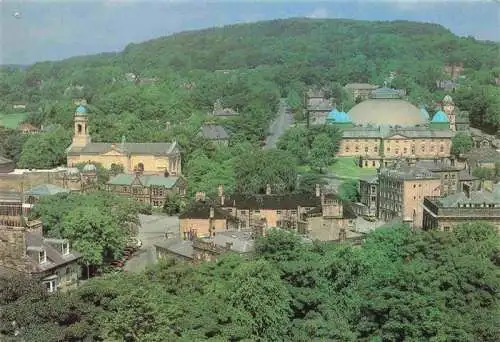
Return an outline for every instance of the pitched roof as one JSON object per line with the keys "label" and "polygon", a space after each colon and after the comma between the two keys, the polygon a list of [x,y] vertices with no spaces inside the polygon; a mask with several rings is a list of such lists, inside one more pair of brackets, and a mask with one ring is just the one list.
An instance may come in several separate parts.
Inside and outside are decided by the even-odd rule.
{"label": "pitched roof", "polygon": [[193,244],[191,240],[171,239],[159,242],[158,242],[153,245],[157,248],[164,249],[174,254],[180,255],[180,256],[188,258],[193,258]]}
{"label": "pitched roof", "polygon": [[273,210],[290,210],[297,209],[297,207],[312,207],[321,206],[321,198],[316,196],[300,194],[276,195],[260,195],[246,196],[237,194],[229,197],[225,198],[225,202],[224,207],[234,207],[240,209],[246,209],[257,210],[261,209],[266,210],[266,209]]}
{"label": "pitched roof", "polygon": [[0,156],[0,164],[9,164],[13,163],[13,161],[7,158]]}
{"label": "pitched roof", "polygon": [[117,175],[108,181],[107,184],[112,185],[117,185],[130,186],[134,181],[137,178],[143,186],[148,187],[153,186],[164,187],[170,189],[176,185],[180,178],[171,176],[167,177],[156,175],[143,175],[137,176],[134,174],[129,174],[123,173]]}
{"label": "pitched roof", "polygon": [[231,243],[231,250],[237,252],[242,253],[246,253],[254,251],[254,240],[251,232],[237,231],[228,231],[226,232],[217,232],[214,238],[213,237],[213,242],[217,245],[225,247],[227,243]]}
{"label": "pitched roof", "polygon": [[143,154],[164,155],[168,155],[178,153],[179,149],[177,143],[173,142],[174,143],[90,143],[81,148],[70,146],[67,151],[68,153],[89,154],[99,154],[114,150],[127,154]]}
{"label": "pitched roof", "polygon": [[41,184],[25,192],[25,194],[30,195],[37,196],[54,195],[60,193],[66,192],[66,193],[71,191],[68,189],[63,188],[50,184]]}
{"label": "pitched roof", "polygon": [[223,126],[219,125],[209,124],[205,124],[200,128],[200,132],[204,138],[211,140],[225,140],[229,138],[229,135]]}
{"label": "pitched roof", "polygon": [[492,191],[485,190],[473,191],[470,192],[470,198],[463,192],[456,193],[448,196],[437,199],[440,204],[445,207],[455,207],[461,204],[500,204],[500,184],[496,184],[492,190]]}
{"label": "pitched roof", "polygon": [[228,220],[237,221],[238,220],[234,217],[227,211],[210,204],[210,203],[202,201],[195,201],[189,205],[179,217],[179,219],[209,219],[210,215],[211,207],[214,211],[214,219],[224,219]]}
{"label": "pitched roof", "polygon": [[74,261],[80,258],[81,254],[75,251],[70,250],[70,254],[64,255],[52,246],[49,239],[44,238],[41,234],[34,232],[26,232],[25,234],[26,248],[32,250],[43,249],[46,253],[47,262],[42,264],[39,263],[39,260],[36,260],[30,257],[28,252],[27,256],[30,265],[31,271],[36,272],[42,272],[65,264],[69,262]]}

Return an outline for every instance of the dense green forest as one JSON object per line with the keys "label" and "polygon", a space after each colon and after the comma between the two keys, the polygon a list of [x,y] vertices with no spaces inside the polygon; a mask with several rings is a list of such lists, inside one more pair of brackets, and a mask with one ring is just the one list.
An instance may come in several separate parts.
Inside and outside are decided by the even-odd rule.
{"label": "dense green forest", "polygon": [[227,255],[214,262],[193,265],[173,260],[164,261],[143,273],[111,275],[90,281],[73,292],[47,295],[35,284],[13,278],[0,293],[0,330],[5,341],[15,334],[29,342],[66,341],[187,341],[404,341],[497,342],[500,335],[498,320],[500,279],[499,239],[493,227],[478,222],[461,226],[453,232],[412,232],[407,226],[395,225],[380,229],[368,235],[362,248],[342,244],[302,243],[300,237],[284,231],[271,231],[268,236],[257,241],[255,255],[245,258],[235,255]]}
{"label": "dense green forest", "polygon": [[[439,25],[403,21],[379,22],[332,19],[287,19],[235,25],[177,34],[127,46],[122,52],[70,58],[65,61],[36,63],[25,70],[8,67],[2,69],[0,77],[0,113],[8,113],[14,101],[24,101],[28,104],[29,122],[44,126],[46,133],[26,138],[5,129],[0,130],[0,154],[13,159],[21,167],[52,167],[64,161],[64,149],[69,145],[74,98],[85,97],[89,103],[90,132],[94,141],[121,141],[122,137],[131,142],[177,140],[183,148],[185,172],[188,176],[209,163],[208,172],[213,183],[235,184],[232,160],[243,150],[257,149],[276,111],[279,98],[283,96],[296,111],[301,107],[303,91],[314,85],[324,85],[346,110],[354,103],[341,89],[347,82],[367,82],[381,84],[391,71],[398,73],[391,86],[407,89],[410,100],[417,104],[427,104],[431,108],[445,94],[436,89],[436,80],[445,78],[443,68],[445,63],[462,62],[465,70],[460,89],[452,95],[460,108],[470,111],[472,124],[495,133],[500,126],[500,87],[493,85],[494,78],[500,76],[499,47],[496,43],[458,37]],[[221,99],[224,106],[233,108],[242,113],[238,118],[221,122],[231,133],[231,148],[223,152],[217,151],[196,135],[216,99]],[[205,180],[190,181],[190,189],[210,187]],[[329,161],[325,159],[314,164],[320,169]],[[127,80],[127,73],[135,73],[136,81]],[[319,152],[324,146],[319,140],[314,151]],[[232,156],[219,163],[221,153]],[[156,77],[157,83],[142,82]]]}

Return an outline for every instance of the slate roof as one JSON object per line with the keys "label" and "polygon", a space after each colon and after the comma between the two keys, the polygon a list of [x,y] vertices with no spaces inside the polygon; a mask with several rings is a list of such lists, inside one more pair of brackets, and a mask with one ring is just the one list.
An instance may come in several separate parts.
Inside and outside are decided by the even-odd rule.
{"label": "slate roof", "polygon": [[53,195],[64,192],[67,193],[71,191],[68,189],[63,188],[50,184],[41,184],[25,192],[25,194],[29,195],[38,196]]}
{"label": "slate roof", "polygon": [[173,254],[179,255],[183,257],[189,258],[193,258],[193,245],[192,241],[175,238],[176,239],[170,239],[153,244],[157,248],[165,249]]}
{"label": "slate roof", "polygon": [[279,195],[275,194],[267,195],[259,195],[247,196],[236,194],[225,198],[225,202],[224,207],[232,207],[240,209],[260,210],[258,209],[267,210],[290,210],[297,209],[298,206],[305,207],[312,207],[321,206],[321,198],[314,196],[306,196],[302,194],[297,194]]}
{"label": "slate roof", "polygon": [[101,154],[113,150],[113,144],[116,151],[128,154],[139,154],[168,155],[178,153],[179,149],[177,143],[173,142],[174,143],[90,143],[81,148],[70,146],[67,151],[70,154],[74,153],[77,154]]}
{"label": "slate roof", "polygon": [[106,183],[109,185],[117,185],[130,186],[137,178],[143,186],[148,187],[152,186],[163,187],[170,189],[176,185],[180,178],[171,176],[167,177],[156,175],[143,175],[137,176],[134,174],[129,174],[123,173],[117,175],[111,179]]}
{"label": "slate roof", "polygon": [[[345,219],[353,219],[357,218],[357,216],[350,202],[342,200],[343,213],[342,217]],[[321,205],[307,212],[307,216],[314,216],[322,214],[322,209]]]}
{"label": "slate roof", "polygon": [[225,140],[229,139],[229,135],[223,126],[219,125],[209,124],[205,124],[200,128],[200,132],[203,137],[210,140]]}
{"label": "slate roof", "polygon": [[431,171],[424,167],[418,166],[413,166],[406,163],[400,163],[388,168],[380,168],[380,175],[385,176],[390,178],[394,178],[404,180],[432,179],[439,179],[439,176],[434,175]]}
{"label": "slate roof", "polygon": [[492,191],[485,190],[473,191],[470,192],[470,198],[463,192],[456,193],[448,196],[437,199],[437,202],[443,207],[456,207],[460,204],[500,204],[500,184],[496,184],[492,190]]}
{"label": "slate roof", "polygon": [[48,241],[51,239],[45,239],[41,234],[33,232],[26,232],[25,234],[26,248],[34,250],[37,249],[41,249],[45,250],[47,262],[40,264],[38,259],[34,259],[29,256],[29,253],[27,253],[27,257],[29,261],[30,267],[32,272],[41,272],[46,271],[50,269],[55,268],[70,262],[75,261],[81,258],[81,254],[75,251],[70,251],[69,255],[64,255],[53,247]]}
{"label": "slate roof", "polygon": [[473,164],[477,162],[496,162],[500,161],[500,152],[496,151],[495,149],[489,148],[475,148],[466,153],[465,156],[469,161],[470,164]]}
{"label": "slate roof", "polygon": [[400,135],[409,138],[450,138],[453,136],[453,132],[446,130],[431,130],[427,127],[416,127],[408,129],[382,127],[376,128],[369,126],[356,126],[342,131],[343,138],[351,138],[355,139],[364,138],[390,138],[391,136]]}
{"label": "slate roof", "polygon": [[179,219],[210,219],[210,209],[213,208],[214,210],[214,219],[224,219],[228,220],[237,221],[238,220],[234,217],[227,211],[211,204],[207,202],[201,201],[195,201],[189,205],[179,217]]}
{"label": "slate roof", "polygon": [[246,253],[254,251],[254,239],[252,239],[252,233],[243,231],[228,231],[226,232],[217,232],[214,238],[212,239],[215,244],[224,247],[226,246],[226,243],[231,243],[231,250],[237,252],[242,253]]}

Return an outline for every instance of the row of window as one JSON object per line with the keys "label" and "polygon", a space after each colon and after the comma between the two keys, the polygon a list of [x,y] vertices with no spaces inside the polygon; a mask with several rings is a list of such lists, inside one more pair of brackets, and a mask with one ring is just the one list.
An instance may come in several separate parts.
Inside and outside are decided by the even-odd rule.
{"label": "row of window", "polygon": [[[354,149],[355,154],[360,152],[360,147],[356,145]],[[403,154],[407,154],[408,152],[408,148],[404,146],[403,150]],[[435,146],[431,144],[430,151],[431,152],[435,152]],[[374,145],[373,150],[374,153],[378,153],[378,147]],[[424,144],[421,147],[421,152],[426,152],[426,148]],[[440,152],[444,152],[444,145],[440,145],[439,150]],[[345,146],[345,152],[350,152],[350,148],[349,146]],[[365,147],[364,149],[365,153],[366,153],[370,152],[369,147]],[[400,150],[399,148],[395,148],[395,154],[399,154]],[[411,149],[411,153],[413,154],[415,153],[415,149],[414,145]],[[387,146],[386,151],[387,152],[391,152],[391,148]]]}

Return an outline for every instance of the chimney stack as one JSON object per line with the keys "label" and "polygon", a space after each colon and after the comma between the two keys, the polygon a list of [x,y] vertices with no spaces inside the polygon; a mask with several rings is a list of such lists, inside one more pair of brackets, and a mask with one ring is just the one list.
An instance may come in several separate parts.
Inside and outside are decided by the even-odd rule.
{"label": "chimney stack", "polygon": [[315,193],[316,197],[320,197],[321,195],[321,189],[319,184],[316,184],[315,187]]}
{"label": "chimney stack", "polygon": [[210,211],[209,215],[210,219],[213,219],[214,217],[214,208],[212,207],[210,207]]}
{"label": "chimney stack", "polygon": [[266,195],[271,195],[271,186],[272,185],[268,184],[266,186]]}

